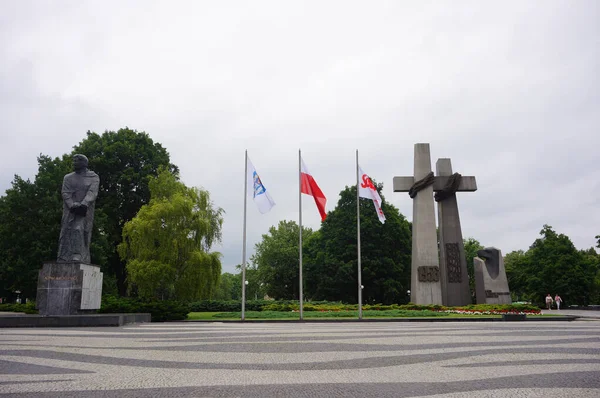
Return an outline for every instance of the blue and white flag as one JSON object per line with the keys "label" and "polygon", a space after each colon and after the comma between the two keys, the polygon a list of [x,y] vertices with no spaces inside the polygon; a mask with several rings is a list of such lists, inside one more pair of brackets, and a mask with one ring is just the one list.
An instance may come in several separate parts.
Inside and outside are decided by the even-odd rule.
{"label": "blue and white flag", "polygon": [[256,204],[260,213],[264,214],[271,210],[275,203],[263,184],[250,159],[247,156],[247,180],[248,194]]}

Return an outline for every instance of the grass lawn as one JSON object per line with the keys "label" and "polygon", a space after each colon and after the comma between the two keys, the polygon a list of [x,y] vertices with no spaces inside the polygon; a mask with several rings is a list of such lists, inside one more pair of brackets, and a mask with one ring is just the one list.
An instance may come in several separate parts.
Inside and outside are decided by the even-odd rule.
{"label": "grass lawn", "polygon": [[[437,312],[429,311],[412,311],[400,310],[378,311],[365,311],[363,313],[363,318],[372,319],[376,318],[381,319],[416,317],[423,318],[500,318],[502,315],[475,315]],[[247,320],[299,320],[299,312],[255,311],[246,311],[245,315]],[[188,314],[187,320],[241,320],[241,312],[192,312]],[[304,311],[304,319],[338,319],[342,318],[354,319],[358,319],[358,311],[342,311],[334,312]],[[528,315],[531,316],[544,316],[542,315]]]}

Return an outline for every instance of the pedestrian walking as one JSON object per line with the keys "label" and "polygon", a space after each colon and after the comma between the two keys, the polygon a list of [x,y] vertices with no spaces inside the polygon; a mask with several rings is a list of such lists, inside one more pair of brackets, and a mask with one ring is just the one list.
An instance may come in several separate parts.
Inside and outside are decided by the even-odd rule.
{"label": "pedestrian walking", "polygon": [[548,294],[545,299],[546,305],[548,310],[551,310],[552,302],[553,304],[553,299],[551,295],[549,294]]}
{"label": "pedestrian walking", "polygon": [[554,299],[555,302],[557,307],[557,310],[560,310],[560,308],[562,301],[561,297],[557,294],[556,295]]}

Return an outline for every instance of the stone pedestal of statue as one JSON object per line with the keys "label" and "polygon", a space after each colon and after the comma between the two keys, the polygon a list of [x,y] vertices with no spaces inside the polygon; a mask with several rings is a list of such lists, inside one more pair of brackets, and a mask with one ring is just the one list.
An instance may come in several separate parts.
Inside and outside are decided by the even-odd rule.
{"label": "stone pedestal of statue", "polygon": [[36,303],[40,315],[66,315],[89,314],[100,308],[102,288],[103,274],[98,266],[76,262],[46,262],[39,272]]}

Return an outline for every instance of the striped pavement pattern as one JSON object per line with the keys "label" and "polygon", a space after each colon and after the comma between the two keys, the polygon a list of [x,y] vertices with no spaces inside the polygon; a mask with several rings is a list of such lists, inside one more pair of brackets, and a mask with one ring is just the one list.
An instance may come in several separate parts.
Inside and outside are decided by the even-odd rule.
{"label": "striped pavement pattern", "polygon": [[600,397],[600,321],[577,321],[572,322],[538,322],[362,323],[160,323],[133,325],[119,328],[5,329],[0,329],[0,396],[23,397],[433,397]]}

